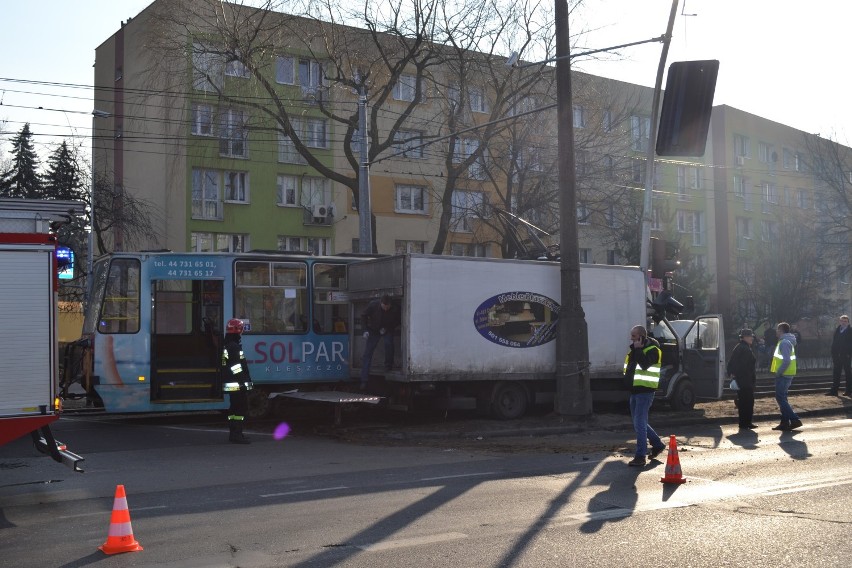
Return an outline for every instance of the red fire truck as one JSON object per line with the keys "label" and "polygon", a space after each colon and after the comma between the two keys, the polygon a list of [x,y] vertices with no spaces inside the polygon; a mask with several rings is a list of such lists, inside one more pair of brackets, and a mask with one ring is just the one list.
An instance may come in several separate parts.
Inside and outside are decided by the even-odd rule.
{"label": "red fire truck", "polygon": [[0,342],[0,446],[30,433],[38,450],[76,471],[82,471],[80,464],[83,458],[71,452],[53,436],[49,425],[59,419],[61,403],[57,395],[58,361],[57,324],[58,273],[57,260],[57,240],[52,228],[85,208],[81,202],[47,201],[5,198],[0,200],[0,311],[7,331]]}

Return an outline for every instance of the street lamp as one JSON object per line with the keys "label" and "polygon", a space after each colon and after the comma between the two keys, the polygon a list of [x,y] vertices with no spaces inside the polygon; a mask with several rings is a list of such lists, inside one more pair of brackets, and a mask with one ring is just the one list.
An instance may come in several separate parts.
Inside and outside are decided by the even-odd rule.
{"label": "street lamp", "polygon": [[[94,250],[95,216],[96,186],[95,161],[94,147],[94,127],[92,131],[93,136],[92,153],[91,186],[90,191],[90,229],[88,237],[87,264],[87,276],[85,300],[86,300],[86,305],[91,297],[93,286],[93,262]],[[97,109],[93,109],[92,114],[94,118],[109,118],[113,115],[106,111]]]}

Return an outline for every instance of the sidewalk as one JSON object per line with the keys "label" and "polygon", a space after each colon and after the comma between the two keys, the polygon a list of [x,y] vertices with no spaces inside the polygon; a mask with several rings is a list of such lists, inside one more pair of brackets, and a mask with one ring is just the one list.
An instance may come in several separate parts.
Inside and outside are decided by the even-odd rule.
{"label": "sidewalk", "polygon": [[[598,450],[623,451],[624,442],[633,440],[632,422],[626,410],[595,413],[590,419],[577,420],[550,413],[509,421],[473,418],[432,420],[427,423],[414,423],[402,421],[396,424],[362,424],[343,428],[336,432],[337,437],[349,442],[382,445],[423,445],[494,451],[528,451],[545,449],[560,452],[572,452]],[[707,424],[719,426],[737,424],[737,410],[732,399],[697,404],[692,411],[674,411],[665,405],[656,405],[651,409],[650,422],[662,437],[678,426]],[[852,416],[852,397],[831,397],[820,394],[791,395],[789,399],[791,405],[804,422],[803,431],[807,429],[808,419],[820,416]],[[764,434],[777,424],[780,417],[775,399],[770,397],[756,399],[754,421],[759,426],[758,433]]]}

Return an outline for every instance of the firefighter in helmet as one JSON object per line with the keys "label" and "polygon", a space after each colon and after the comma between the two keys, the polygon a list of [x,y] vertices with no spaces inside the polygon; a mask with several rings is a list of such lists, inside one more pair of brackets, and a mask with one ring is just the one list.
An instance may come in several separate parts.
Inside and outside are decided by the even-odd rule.
{"label": "firefighter in helmet", "polygon": [[251,389],[252,385],[248,367],[241,343],[241,337],[244,327],[243,321],[236,319],[230,319],[226,325],[224,343],[222,355],[222,364],[224,376],[224,391],[230,394],[230,407],[228,413],[228,421],[230,433],[229,438],[230,443],[247,444],[252,443],[244,436],[243,430],[248,408],[247,391]]}

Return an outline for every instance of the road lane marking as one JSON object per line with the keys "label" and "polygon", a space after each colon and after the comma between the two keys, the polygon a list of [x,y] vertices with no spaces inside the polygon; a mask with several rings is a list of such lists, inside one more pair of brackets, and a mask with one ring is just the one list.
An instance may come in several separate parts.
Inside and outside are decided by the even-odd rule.
{"label": "road lane marking", "polygon": [[359,545],[355,546],[363,551],[372,552],[383,551],[392,549],[416,546],[427,544],[432,544],[469,538],[467,534],[454,532],[444,533],[424,536],[391,540]]}
{"label": "road lane marking", "polygon": [[497,475],[499,472],[484,472],[480,473],[476,473],[462,474],[442,476],[434,477],[422,478],[418,481],[431,481],[447,479],[462,478],[469,477],[484,476]]}
{"label": "road lane marking", "polygon": [[348,486],[335,486],[337,487],[319,488],[315,489],[299,490],[286,492],[267,494],[262,494],[259,496],[265,498],[272,497],[285,496],[303,494],[332,491],[348,489]]}

